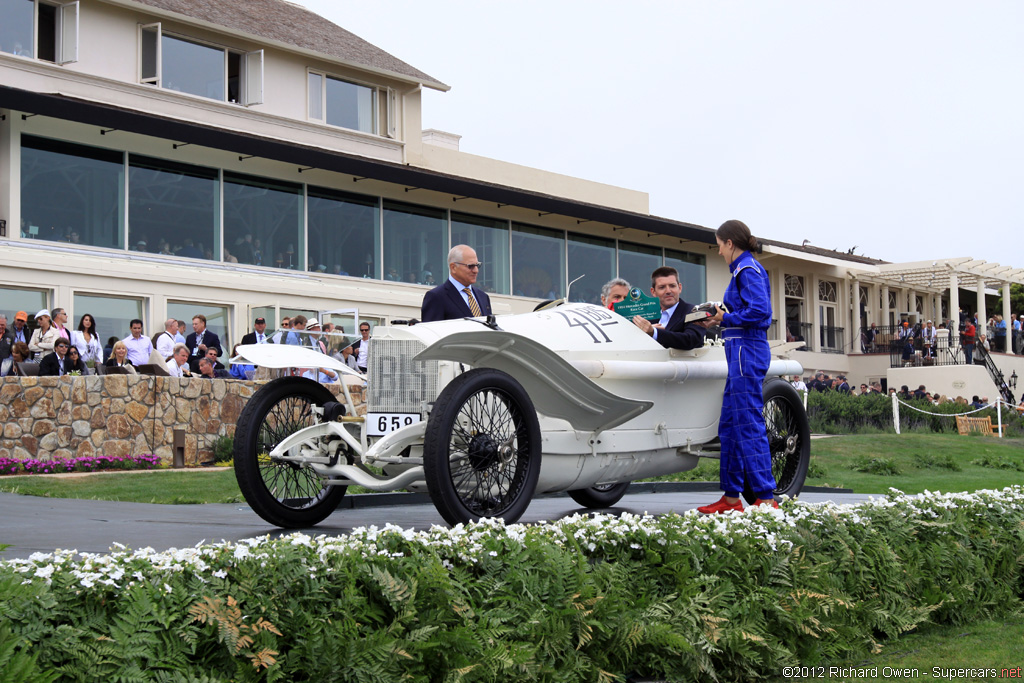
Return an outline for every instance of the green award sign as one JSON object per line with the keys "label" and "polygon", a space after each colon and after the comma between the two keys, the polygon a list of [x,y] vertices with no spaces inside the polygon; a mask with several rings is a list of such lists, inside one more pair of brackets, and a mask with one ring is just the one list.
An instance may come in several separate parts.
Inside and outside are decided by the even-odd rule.
{"label": "green award sign", "polygon": [[624,300],[613,305],[615,312],[629,319],[638,315],[649,321],[655,322],[660,320],[661,314],[660,302],[658,298],[648,296],[637,287],[632,287]]}

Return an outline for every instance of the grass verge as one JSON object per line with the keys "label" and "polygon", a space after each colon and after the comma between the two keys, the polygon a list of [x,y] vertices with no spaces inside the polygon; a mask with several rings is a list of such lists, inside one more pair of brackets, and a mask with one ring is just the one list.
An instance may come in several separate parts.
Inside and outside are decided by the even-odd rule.
{"label": "grass verge", "polygon": [[[1002,620],[987,620],[965,625],[947,625],[925,624],[916,632],[903,635],[897,640],[887,644],[882,652],[838,664],[843,669],[868,670],[871,675],[863,676],[830,677],[835,681],[879,682],[893,680],[895,671],[911,673],[900,677],[911,680],[930,680],[941,679],[968,682],[1022,677],[1020,652],[1024,649],[1024,616],[1017,614]],[[970,676],[951,675],[952,671],[961,669],[987,669],[986,675]]]}
{"label": "grass verge", "polygon": [[[883,434],[840,436],[814,440],[807,485],[849,488],[859,493],[885,494],[891,486],[907,493],[929,491],[964,491],[1001,488],[1009,485],[1024,484],[1024,439],[1003,439],[942,434],[913,434]],[[0,491],[46,497],[92,499],[165,504],[234,503],[242,501],[233,470],[229,468],[217,468],[216,472],[163,471],[128,473],[113,472],[86,476],[41,477],[32,475],[0,477]],[[656,481],[718,481],[718,460],[703,460],[697,469],[652,479]],[[349,487],[349,493],[367,493],[366,488]]]}
{"label": "grass verge", "polygon": [[[882,434],[838,436],[812,440],[811,463],[806,485],[849,488],[858,493],[886,494],[891,486],[907,493],[919,493],[925,491],[968,491],[980,489],[998,489],[1009,485],[1024,484],[1024,439],[1001,439],[989,437],[967,437],[954,434]],[[696,470],[659,477],[658,481],[718,481],[718,461],[703,461]]]}

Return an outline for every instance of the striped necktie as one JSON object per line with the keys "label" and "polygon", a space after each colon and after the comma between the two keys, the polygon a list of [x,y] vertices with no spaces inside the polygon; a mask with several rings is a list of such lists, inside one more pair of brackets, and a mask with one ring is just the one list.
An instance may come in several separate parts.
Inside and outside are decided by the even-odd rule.
{"label": "striped necktie", "polygon": [[466,287],[462,290],[467,294],[468,304],[472,314],[475,317],[481,316],[481,310],[478,304],[471,291],[470,287]]}

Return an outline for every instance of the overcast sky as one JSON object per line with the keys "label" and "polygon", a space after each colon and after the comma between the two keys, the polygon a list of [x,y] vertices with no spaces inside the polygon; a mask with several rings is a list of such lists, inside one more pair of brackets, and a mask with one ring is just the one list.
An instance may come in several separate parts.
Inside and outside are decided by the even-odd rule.
{"label": "overcast sky", "polygon": [[1024,268],[1021,231],[1024,170],[1024,3],[1018,0],[840,1],[695,1],[518,0],[504,3],[463,0],[340,2],[336,0],[297,0],[302,4],[452,87],[448,93],[426,91],[422,125],[462,135],[462,151],[647,192],[652,214],[714,228],[730,217],[744,220],[756,235],[799,244],[806,238],[813,244],[897,262],[963,256]]}

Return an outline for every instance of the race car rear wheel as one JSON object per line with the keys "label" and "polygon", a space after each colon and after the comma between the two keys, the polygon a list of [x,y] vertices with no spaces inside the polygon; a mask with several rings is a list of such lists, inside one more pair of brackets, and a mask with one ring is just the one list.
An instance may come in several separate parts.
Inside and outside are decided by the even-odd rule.
{"label": "race car rear wheel", "polygon": [[[764,416],[772,463],[772,472],[776,482],[775,496],[797,496],[802,489],[808,470],[810,455],[810,432],[808,419],[799,394],[789,383],[779,378],[771,378],[763,384]],[[743,491],[743,496],[750,505],[756,500],[756,493],[748,488]]]}
{"label": "race car rear wheel", "polygon": [[594,509],[610,507],[617,503],[626,493],[631,482],[622,482],[624,483],[598,485],[593,487],[568,491],[569,497],[581,506]]}
{"label": "race car rear wheel", "polygon": [[462,374],[446,386],[433,406],[424,439],[424,476],[430,496],[439,513],[450,524],[464,523],[486,517],[501,518],[510,523],[519,519],[528,507],[536,487],[540,469],[540,430],[534,405],[522,385],[506,373],[489,368],[477,368]]}
{"label": "race car rear wheel", "polygon": [[268,455],[283,439],[300,429],[316,424],[321,419],[310,409],[337,400],[326,388],[308,378],[284,377],[273,380],[258,391],[243,408],[238,420],[234,440],[234,467],[239,487],[247,502],[258,515],[269,523],[285,528],[301,528],[317,524],[334,511],[346,493],[346,486],[324,486],[320,477],[312,469],[289,463],[273,462]]}

